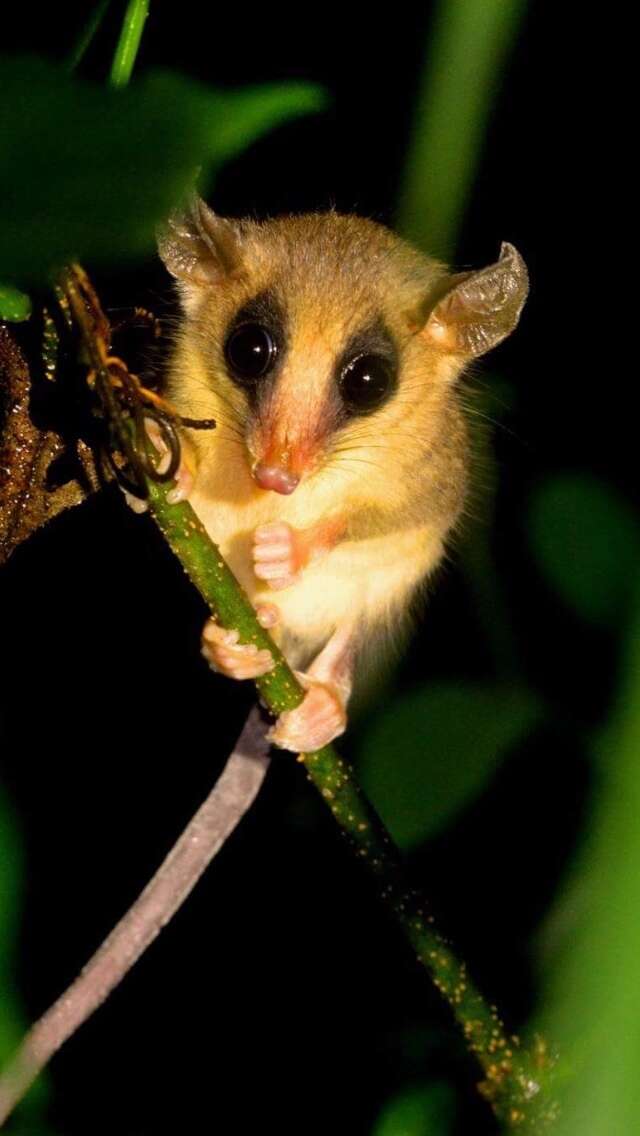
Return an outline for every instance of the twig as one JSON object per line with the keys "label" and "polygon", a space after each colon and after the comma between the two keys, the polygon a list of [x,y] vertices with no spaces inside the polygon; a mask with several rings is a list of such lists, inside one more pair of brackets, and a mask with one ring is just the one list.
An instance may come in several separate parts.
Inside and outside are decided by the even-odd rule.
{"label": "twig", "polygon": [[265,738],[265,727],[257,708],[251,712],[234,750],[217,782],[147,886],[90,960],[76,980],[28,1032],[18,1052],[0,1080],[0,1126],[4,1122],[39,1073],[62,1045],[106,999],[184,902],[211,861],[254,801],[267,772],[269,744]]}
{"label": "twig", "polygon": [[129,0],[111,70],[110,79],[111,85],[115,87],[121,87],[127,84],[131,75],[136,59],[145,22],[148,16],[149,0]]}

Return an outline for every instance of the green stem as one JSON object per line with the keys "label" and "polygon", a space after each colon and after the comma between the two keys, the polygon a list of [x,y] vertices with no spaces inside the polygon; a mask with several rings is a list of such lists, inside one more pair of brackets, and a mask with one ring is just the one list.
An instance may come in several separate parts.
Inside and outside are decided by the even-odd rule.
{"label": "green stem", "polygon": [[275,666],[270,672],[256,679],[256,685],[265,704],[276,715],[300,705],[304,692],[270,635],[258,624],[253,607],[194,511],[188,503],[171,506],[166,503],[166,494],[170,486],[149,480],[148,485],[150,504],[153,515],[165,538],[221,625],[238,630],[240,643],[253,643],[261,650],[270,650],[275,660]]}
{"label": "green stem", "polygon": [[[310,781],[316,786],[358,858],[368,866],[382,897],[419,960],[450,1007],[462,1030],[467,1046],[480,1064],[486,1078],[481,1089],[504,1124],[521,1132],[541,1132],[554,1118],[553,1105],[540,1088],[545,1062],[541,1051],[532,1054],[519,1048],[517,1040],[508,1035],[495,1008],[488,1005],[468,977],[466,968],[437,930],[423,898],[408,887],[399,854],[381,820],[361,790],[350,766],[330,745],[316,752],[300,755]],[[171,485],[148,481],[152,515],[185,570],[222,626],[237,629],[240,643],[253,643],[272,652],[277,664],[271,672],[256,681],[262,700],[275,715],[300,704],[304,692],[268,633],[258,624],[252,605],[189,503],[167,504],[166,495]]]}
{"label": "green stem", "polygon": [[127,85],[132,73],[139,47],[144,26],[149,10],[149,0],[129,0],[125,14],[119,39],[112,65],[110,76],[110,82],[113,87],[120,87]]}

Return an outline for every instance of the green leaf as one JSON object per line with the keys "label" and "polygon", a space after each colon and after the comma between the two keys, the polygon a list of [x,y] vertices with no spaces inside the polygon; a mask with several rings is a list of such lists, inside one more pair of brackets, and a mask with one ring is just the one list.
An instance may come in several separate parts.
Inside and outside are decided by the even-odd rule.
{"label": "green leaf", "polygon": [[0,791],[0,974],[4,974],[13,951],[22,876],[22,864],[19,841],[15,823],[5,796]]}
{"label": "green leaf", "polygon": [[10,286],[0,284],[0,320],[12,322],[20,322],[28,319],[31,313],[31,302],[29,296]]}
{"label": "green leaf", "polygon": [[406,1089],[386,1103],[377,1119],[372,1132],[372,1136],[445,1136],[451,1130],[455,1109],[455,1102],[451,1088],[443,1082],[429,1085],[419,1085]]}
{"label": "green leaf", "polygon": [[450,259],[466,205],[470,195],[493,105],[501,89],[501,76],[526,8],[523,0],[441,0],[434,8],[433,28],[425,62],[398,210],[398,229],[409,239],[434,255]]}
{"label": "green leaf", "polygon": [[631,591],[637,575],[640,552],[640,520],[629,505],[615,490],[587,475],[567,474],[549,480],[540,486],[532,499],[529,516],[532,549],[541,571],[566,604],[573,608],[582,618],[601,625],[616,624],[628,611]]}
{"label": "green leaf", "polygon": [[0,61],[0,81],[3,93],[0,108],[0,271],[6,280],[45,282],[49,272],[72,258],[111,264],[148,254],[155,246],[155,228],[193,186],[198,170],[207,178],[269,129],[293,117],[322,109],[326,99],[317,87],[304,83],[263,86],[234,92],[218,91],[170,72],[154,72],[118,91],[74,78],[61,67],[33,58]]}
{"label": "green leaf", "polygon": [[553,918],[564,939],[546,983],[545,1009],[538,1024],[560,1054],[561,1113],[556,1136],[629,1136],[639,1130],[640,1098],[640,840],[640,602],[630,623],[623,681],[612,720],[598,744],[599,790],[578,863],[559,900]]}
{"label": "green leaf", "polygon": [[442,829],[486,784],[507,752],[537,723],[541,714],[539,705],[529,692],[461,683],[435,685],[418,689],[397,699],[377,715],[364,737],[359,754],[359,769],[363,785],[399,845],[406,849],[413,848]]}
{"label": "green leaf", "polygon": [[12,814],[4,794],[0,792],[0,1062],[6,1058],[18,1041],[23,1025],[18,1001],[11,988],[13,966],[16,950],[17,925],[22,878],[22,865],[18,835]]}
{"label": "green leaf", "polygon": [[[0,786],[0,1070],[15,1051],[25,1032],[27,1024],[15,977],[18,937],[18,923],[21,912],[21,899],[24,883],[24,867],[20,837],[10,804]],[[29,1130],[45,1134],[46,1128],[38,1122],[49,1097],[49,1080],[46,1071],[32,1087],[20,1106],[19,1115],[38,1125],[34,1128],[29,1125]]]}

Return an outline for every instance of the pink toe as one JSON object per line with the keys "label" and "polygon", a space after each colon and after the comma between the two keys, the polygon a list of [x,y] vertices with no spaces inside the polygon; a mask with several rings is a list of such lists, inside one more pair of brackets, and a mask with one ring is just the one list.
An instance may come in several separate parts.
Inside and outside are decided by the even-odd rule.
{"label": "pink toe", "polygon": [[265,543],[254,547],[254,560],[263,563],[274,561],[281,561],[287,558],[290,554],[290,545],[281,543]]}
{"label": "pink toe", "polygon": [[276,522],[274,523],[262,526],[255,530],[254,536],[257,541],[263,542],[270,542],[277,539],[285,541],[290,537],[291,529],[287,523],[283,522]]}
{"label": "pink toe", "polygon": [[291,586],[297,582],[298,576],[290,575],[269,580],[269,587],[273,590],[281,590]]}

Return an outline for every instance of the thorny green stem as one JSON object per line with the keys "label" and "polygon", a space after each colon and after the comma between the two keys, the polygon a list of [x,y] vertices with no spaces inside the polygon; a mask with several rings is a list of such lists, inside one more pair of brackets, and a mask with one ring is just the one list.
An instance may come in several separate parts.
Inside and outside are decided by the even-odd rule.
{"label": "thorny green stem", "polygon": [[[424,899],[408,887],[399,854],[381,820],[361,790],[352,770],[331,745],[300,757],[309,778],[321,794],[356,855],[367,865],[383,898],[423,966],[450,1007],[463,1032],[467,1046],[479,1062],[486,1077],[481,1089],[504,1124],[521,1132],[540,1132],[553,1120],[555,1109],[540,1087],[547,1059],[542,1044],[533,1055],[520,1049],[518,1040],[507,1034],[495,1007],[488,1006],[467,975],[466,967],[435,928]],[[258,623],[249,600],[188,502],[170,506],[165,497],[171,486],[148,481],[151,512],[169,544],[221,625],[238,630],[240,643],[255,643],[259,649],[269,648],[277,662],[273,670],[256,681],[262,699],[274,715],[300,704],[304,693],[271,637]]]}
{"label": "thorny green stem", "polygon": [[149,0],[129,0],[124,18],[119,40],[113,60],[110,76],[111,85],[115,87],[125,86],[129,81],[136,59],[143,30],[149,9]]}

